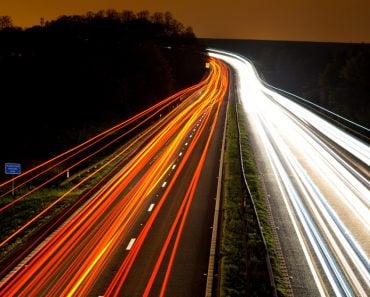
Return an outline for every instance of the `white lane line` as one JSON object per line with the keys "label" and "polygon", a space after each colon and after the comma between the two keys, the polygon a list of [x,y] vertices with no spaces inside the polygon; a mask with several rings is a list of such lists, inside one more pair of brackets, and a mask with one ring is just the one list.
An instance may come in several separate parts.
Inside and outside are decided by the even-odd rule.
{"label": "white lane line", "polygon": [[180,151],[179,156],[182,156],[182,152],[181,153]]}
{"label": "white lane line", "polygon": [[126,246],[126,250],[130,250],[132,247],[136,239],[137,238],[132,238],[129,243],[127,247]]}
{"label": "white lane line", "polygon": [[151,212],[153,209],[155,205],[153,202],[148,209],[148,212]]}
{"label": "white lane line", "polygon": [[172,169],[173,171],[176,167],[175,163],[172,167]]}
{"label": "white lane line", "polygon": [[188,146],[188,142],[187,143],[186,141],[185,146]]}
{"label": "white lane line", "polygon": [[162,184],[162,188],[164,188],[166,186],[167,182],[165,182]]}

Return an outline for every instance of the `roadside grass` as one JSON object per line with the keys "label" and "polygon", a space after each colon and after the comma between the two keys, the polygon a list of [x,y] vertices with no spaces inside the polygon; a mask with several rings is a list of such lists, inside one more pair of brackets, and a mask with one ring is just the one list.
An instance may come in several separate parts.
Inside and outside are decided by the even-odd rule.
{"label": "roadside grass", "polygon": [[263,240],[260,235],[259,227],[252,202],[248,197],[242,178],[242,174],[240,162],[237,119],[239,124],[242,146],[243,163],[246,179],[251,192],[266,243],[268,256],[272,264],[275,285],[278,296],[286,296],[284,285],[282,281],[278,260],[275,253],[275,243],[271,231],[271,227],[269,223],[269,216],[263,194],[262,185],[260,180],[252,151],[249,145],[245,119],[242,107],[238,106],[238,118],[236,114],[235,104],[230,103],[228,107],[224,163],[222,219],[222,231],[220,239],[220,258],[221,262],[220,283],[220,296],[273,296],[266,260],[266,251]]}
{"label": "roadside grass", "polygon": [[[69,178],[61,178],[51,184],[40,189],[32,193],[7,209],[0,213],[0,224],[1,228],[0,239],[0,243],[3,243],[6,239],[36,216],[41,215],[33,223],[6,243],[0,249],[0,267],[3,261],[13,253],[25,246],[46,227],[58,217],[62,215],[69,209],[79,202],[83,202],[90,197],[83,197],[84,193],[95,186],[108,174],[114,169],[116,164],[120,162],[124,158],[127,153],[119,156],[119,150],[108,156],[88,160],[87,166],[81,169]],[[16,196],[8,195],[0,199],[0,208],[6,205],[15,199],[27,193],[28,189],[26,186],[16,191]],[[45,213],[40,215],[48,207],[50,207]],[[55,202],[62,197],[58,203]],[[56,204],[51,207],[52,203]]]}
{"label": "roadside grass", "polygon": [[231,108],[229,105],[227,113],[228,118],[227,122],[224,163],[223,192],[222,219],[222,230],[220,251],[221,255],[221,269],[220,292],[220,296],[247,296],[246,258],[244,212],[243,207],[243,197],[240,179],[241,174],[239,162],[237,132],[236,120]]}

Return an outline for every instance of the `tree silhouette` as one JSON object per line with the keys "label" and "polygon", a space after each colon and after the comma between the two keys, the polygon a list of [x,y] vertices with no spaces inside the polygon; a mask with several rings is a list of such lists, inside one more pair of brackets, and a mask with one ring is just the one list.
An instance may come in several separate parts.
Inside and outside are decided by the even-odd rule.
{"label": "tree silhouette", "polygon": [[9,16],[0,16],[0,30],[12,28],[13,27],[13,23],[11,17]]}
{"label": "tree silhouette", "polygon": [[[3,115],[0,120],[0,137],[7,140],[0,153],[4,158],[35,157],[39,158],[51,156],[116,123],[176,91],[200,80],[204,72],[204,47],[190,30],[174,19],[170,13],[157,13],[150,15],[146,10],[136,13],[125,10],[120,12],[110,9],[105,11],[89,12],[83,15],[65,15],[53,20],[44,22],[43,26],[36,26],[22,30],[0,30],[0,60],[0,78],[2,93],[0,100]],[[13,121],[15,113],[18,121]]]}

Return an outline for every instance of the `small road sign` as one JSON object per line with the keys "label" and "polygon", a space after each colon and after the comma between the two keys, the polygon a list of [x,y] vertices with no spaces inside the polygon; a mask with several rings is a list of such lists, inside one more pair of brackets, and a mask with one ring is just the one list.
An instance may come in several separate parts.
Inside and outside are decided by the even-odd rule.
{"label": "small road sign", "polygon": [[5,163],[5,174],[11,174],[16,175],[21,174],[21,164],[19,163]]}

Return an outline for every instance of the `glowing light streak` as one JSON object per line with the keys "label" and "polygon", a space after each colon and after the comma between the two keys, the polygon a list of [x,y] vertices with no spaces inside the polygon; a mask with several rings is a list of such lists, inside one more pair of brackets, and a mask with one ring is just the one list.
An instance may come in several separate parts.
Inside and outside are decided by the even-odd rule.
{"label": "glowing light streak", "polygon": [[[118,295],[129,273],[131,267],[144,241],[146,236],[159,212],[165,200],[168,195],[181,171],[184,167],[200,136],[204,128],[206,121],[205,121],[200,128],[199,134],[196,134],[194,140],[190,143],[189,147],[179,165],[174,175],[173,179],[171,179],[167,188],[158,204],[153,213],[150,217],[148,221],[145,225],[137,240],[136,248],[131,250],[128,256],[122,264],[120,268],[108,289],[106,290],[105,295],[114,296]],[[149,282],[147,287],[146,292],[150,292],[151,285],[155,278],[156,273],[155,272],[158,268],[160,264],[161,260],[160,260],[166,250],[168,238],[162,249],[158,264],[157,264],[155,269]],[[224,88],[222,88],[221,94],[217,96],[219,105],[225,94],[227,82],[224,78],[223,83]],[[177,214],[177,219],[181,213],[181,208]],[[173,223],[171,231],[177,223]],[[186,203],[186,198],[182,204]],[[207,119],[210,115],[207,113]],[[214,124],[212,130],[212,132],[214,128]]]}
{"label": "glowing light streak", "polygon": [[[339,129],[305,108],[266,87],[260,82],[255,70],[251,64],[239,56],[228,53],[220,52],[210,54],[225,61],[237,71],[238,93],[249,123],[254,130],[256,143],[261,146],[274,174],[286,207],[320,294],[324,296],[328,294],[327,283],[336,295],[355,296],[367,296],[370,291],[370,248],[368,239],[370,235],[370,186],[368,170],[370,163],[370,146]],[[336,146],[346,154],[346,159],[332,147]],[[359,160],[365,170],[361,171],[361,167],[356,167]],[[329,145],[323,139],[329,139],[335,145]],[[325,274],[319,275],[323,270]]]}
{"label": "glowing light streak", "polygon": [[[112,282],[111,290],[118,293],[160,209],[179,175],[204,132],[205,127],[212,118],[211,113],[213,106],[218,110],[227,88],[226,67],[212,59],[209,77],[195,87],[190,88],[165,101],[166,103],[149,109],[153,112],[177,100],[181,95],[181,103],[140,135],[136,143],[141,139],[145,146],[136,148],[129,155],[127,162],[113,179],[80,208],[78,212],[49,239],[21,269],[0,285],[0,296],[36,296],[45,294],[53,296],[84,296],[88,294],[103,271],[110,257],[128,235],[140,212],[145,212],[148,199],[153,196],[153,192],[164,183],[163,179],[172,170],[172,177],[168,182],[158,204],[154,207],[150,206],[152,212],[140,235],[136,239],[115,278]],[[177,167],[174,164],[185,140],[202,115],[204,120],[195,134]],[[18,231],[21,232],[40,217],[36,216]],[[62,200],[69,192],[57,199],[56,203]],[[77,187],[90,178],[86,177]],[[139,116],[146,116],[149,114],[143,113]],[[213,118],[217,118],[217,111]],[[141,117],[133,117],[137,120]],[[41,215],[46,213],[47,208]]]}

